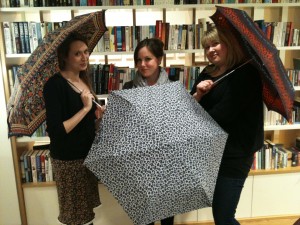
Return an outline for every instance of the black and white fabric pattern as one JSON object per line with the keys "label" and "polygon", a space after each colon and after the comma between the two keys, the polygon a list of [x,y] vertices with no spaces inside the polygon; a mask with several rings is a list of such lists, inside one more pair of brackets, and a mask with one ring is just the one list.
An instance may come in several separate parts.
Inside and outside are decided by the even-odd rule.
{"label": "black and white fabric pattern", "polygon": [[227,134],[219,126],[199,104],[194,99],[178,81],[166,84],[112,92],[108,98],[107,108],[100,126],[99,132],[85,161],[85,165],[93,172],[108,189],[118,201],[135,225],[142,225],[174,215],[191,211],[197,209],[211,206],[215,184],[221,159],[227,138]]}

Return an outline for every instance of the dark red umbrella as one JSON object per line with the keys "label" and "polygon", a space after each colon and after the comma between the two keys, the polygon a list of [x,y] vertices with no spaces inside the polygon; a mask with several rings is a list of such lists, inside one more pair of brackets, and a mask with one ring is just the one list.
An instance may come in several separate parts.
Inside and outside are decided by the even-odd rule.
{"label": "dark red umbrella", "polygon": [[295,93],[294,94],[294,89],[288,77],[287,72],[279,56],[278,50],[275,46],[256,25],[246,12],[242,10],[232,8],[216,6],[217,10],[210,18],[213,20],[217,28],[227,29],[231,31],[249,55],[249,59],[255,64],[260,72],[263,82],[263,99],[268,109],[279,113],[289,121],[292,119],[292,111]]}
{"label": "dark red umbrella", "polygon": [[43,95],[43,87],[47,80],[55,73],[59,71],[58,66],[58,62],[56,52],[57,47],[62,43],[69,34],[76,31],[87,39],[89,51],[92,52],[94,48],[107,29],[105,23],[105,11],[99,11],[78,16],[67,22],[64,26],[46,34],[42,42],[35,50],[24,64],[18,69],[18,78],[19,78],[7,105],[8,113],[8,120],[9,132],[8,136],[31,136],[34,132],[46,119]]}

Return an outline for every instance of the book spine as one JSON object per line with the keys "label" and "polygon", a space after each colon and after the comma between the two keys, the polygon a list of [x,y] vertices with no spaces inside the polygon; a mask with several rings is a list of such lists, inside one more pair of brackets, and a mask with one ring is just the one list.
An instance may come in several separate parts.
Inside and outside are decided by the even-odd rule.
{"label": "book spine", "polygon": [[26,158],[27,164],[27,170],[28,178],[28,182],[33,182],[32,170],[31,163],[31,154],[33,153],[32,149],[28,154]]}
{"label": "book spine", "polygon": [[21,42],[21,40],[20,35],[18,22],[13,22],[14,30],[15,43],[16,47],[16,53],[22,53]]}
{"label": "book spine", "polygon": [[10,24],[9,22],[3,22],[3,28],[4,38],[6,54],[12,54],[14,53],[13,50],[12,40]]}
{"label": "book spine", "polygon": [[36,153],[37,153],[35,150],[31,156],[31,164],[32,178],[32,182],[37,182],[37,170],[36,157]]}
{"label": "book spine", "polygon": [[42,172],[41,157],[41,152],[39,149],[38,151],[35,158],[36,160],[36,170],[37,178],[37,182],[42,182]]}
{"label": "book spine", "polygon": [[19,32],[20,39],[21,43],[21,53],[26,53],[25,37],[24,28],[23,22],[18,22]]}
{"label": "book spine", "polygon": [[22,183],[25,183],[26,181],[25,169],[24,160],[24,156],[26,153],[26,151],[25,151],[21,154],[20,158],[20,162],[21,174],[21,179]]}
{"label": "book spine", "polygon": [[45,154],[46,150],[44,151],[42,151],[40,156],[41,162],[41,182],[45,182],[46,181],[45,174]]}
{"label": "book spine", "polygon": [[31,53],[30,41],[29,36],[29,31],[28,22],[23,22],[24,32],[25,45],[25,49],[26,53]]}

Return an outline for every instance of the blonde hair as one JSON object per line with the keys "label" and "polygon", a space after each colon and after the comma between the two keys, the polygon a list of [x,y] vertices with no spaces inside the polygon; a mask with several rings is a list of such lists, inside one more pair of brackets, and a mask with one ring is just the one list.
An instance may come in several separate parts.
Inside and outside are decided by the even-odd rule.
{"label": "blonde hair", "polygon": [[[227,48],[227,54],[226,63],[226,68],[229,69],[245,61],[246,55],[237,39],[235,37],[232,32],[229,31],[224,29],[217,29],[214,25],[210,25],[202,38],[201,41],[203,48],[205,48],[209,42],[217,42],[225,44]],[[209,72],[213,72],[218,69],[217,68],[216,66],[212,66],[211,68],[210,66]]]}

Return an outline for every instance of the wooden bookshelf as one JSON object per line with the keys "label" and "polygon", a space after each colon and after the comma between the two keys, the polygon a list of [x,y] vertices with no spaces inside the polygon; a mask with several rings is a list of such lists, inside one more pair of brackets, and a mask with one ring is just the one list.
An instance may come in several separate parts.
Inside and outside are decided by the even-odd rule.
{"label": "wooden bookshelf", "polygon": [[[0,22],[7,21],[34,21],[33,17],[38,18],[34,20],[44,20],[48,17],[56,20],[50,15],[68,14],[72,16],[91,11],[102,10],[107,10],[108,14],[111,12],[117,14],[129,11],[126,15],[133,14],[128,20],[128,26],[138,25],[140,18],[137,14],[161,14],[161,19],[165,22],[172,22],[179,19],[184,20],[187,16],[193,22],[197,21],[202,15],[211,15],[215,10],[215,4],[192,4],[190,5],[154,5],[146,6],[142,5],[126,6],[95,6],[91,7],[87,6],[47,7],[38,7],[0,8]],[[254,3],[246,4],[219,4],[224,6],[238,8],[246,10],[254,19],[259,19],[264,18],[268,21],[295,21],[295,27],[300,28],[300,22],[297,18],[300,13],[300,3]],[[41,192],[44,189],[52,188],[56,186],[55,182],[21,183],[19,160],[20,153],[25,150],[27,146],[32,146],[34,143],[41,144],[49,143],[49,138],[12,138],[12,145],[18,195],[19,200],[22,224],[27,225],[29,220],[26,215],[26,206],[25,202],[29,200],[24,198],[24,190],[33,190],[37,187]],[[274,126],[265,126],[265,136],[274,142],[283,143],[287,146],[293,146],[296,136],[300,136],[300,124]],[[2,77],[5,85],[5,93],[9,93],[8,89],[7,68],[14,64],[22,64],[31,54],[14,54],[6,55],[1,50],[2,68]],[[194,56],[202,52],[198,48],[191,50],[167,50],[166,54],[173,55],[165,60],[169,61],[174,56],[175,60],[170,64],[175,64],[186,65],[187,63],[195,65]],[[123,57],[133,54],[132,50],[128,52],[111,52],[93,53],[91,59],[95,61],[100,59],[105,63],[109,62],[117,65],[124,62]],[[262,175],[274,175],[275,178],[277,174],[296,175],[300,172],[300,166],[274,170],[251,170],[249,174],[250,180],[258,178]],[[292,68],[292,58],[300,57],[300,46],[294,46],[290,47],[278,47],[283,61],[287,68]],[[178,222],[177,224],[207,224],[204,222],[198,222],[189,221],[182,223]],[[4,50],[3,31],[1,26],[0,45]],[[109,25],[114,26],[116,25],[113,20],[118,18],[114,18],[109,21]],[[252,182],[246,187],[250,189],[249,193],[252,193]],[[168,14],[175,14],[178,18],[169,17]],[[294,87],[298,93],[300,87]],[[43,211],[50,211],[46,209]],[[185,23],[180,21],[181,24]]]}

